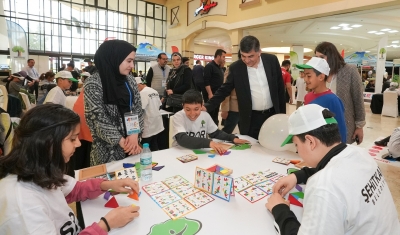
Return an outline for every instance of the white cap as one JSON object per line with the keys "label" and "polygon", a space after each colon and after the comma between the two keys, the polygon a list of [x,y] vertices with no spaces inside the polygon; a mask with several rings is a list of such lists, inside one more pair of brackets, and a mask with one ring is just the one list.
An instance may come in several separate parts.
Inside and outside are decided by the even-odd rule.
{"label": "white cap", "polygon": [[289,135],[282,144],[281,147],[289,143],[292,143],[292,139],[294,135],[303,134],[316,129],[322,126],[329,124],[337,123],[336,119],[332,117],[324,119],[322,112],[325,108],[320,106],[316,104],[307,104],[309,105],[302,106],[290,115],[288,123],[289,127]]}
{"label": "white cap", "polygon": [[82,75],[80,76],[84,76],[89,77],[92,75],[88,72],[84,72],[80,74]]}
{"label": "white cap", "polygon": [[304,69],[315,69],[320,72],[328,76],[329,76],[330,68],[326,60],[318,57],[313,57],[305,64],[296,65],[297,68]]}
{"label": "white cap", "polygon": [[71,72],[65,70],[58,72],[55,76],[55,78],[67,78],[72,81],[77,82],[78,82],[78,80],[74,78],[73,77],[71,73]]}
{"label": "white cap", "polygon": [[135,77],[136,83],[139,84],[144,84],[144,82],[143,82],[141,77]]}

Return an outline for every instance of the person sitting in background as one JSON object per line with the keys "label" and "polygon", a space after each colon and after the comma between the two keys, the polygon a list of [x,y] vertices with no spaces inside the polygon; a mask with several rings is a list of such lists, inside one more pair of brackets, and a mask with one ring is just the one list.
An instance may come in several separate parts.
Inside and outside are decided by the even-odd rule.
{"label": "person sitting in background", "polygon": [[34,81],[28,82],[24,87],[23,82],[25,79],[26,78],[19,73],[15,73],[11,75],[11,79],[12,78],[9,85],[9,89],[8,91],[9,95],[11,95],[18,98],[19,96],[19,92],[21,91],[21,87],[22,88],[26,89],[34,85],[35,82]]}
{"label": "person sitting in background", "polygon": [[400,85],[396,82],[390,82],[390,84],[389,88],[388,88],[384,91],[395,91],[399,94],[397,95],[400,96],[400,89],[398,88],[399,86]]}
{"label": "person sitting in background", "polygon": [[366,92],[374,92],[375,90],[375,78],[371,78],[366,86],[365,91]]}
{"label": "person sitting in background", "polygon": [[71,73],[68,71],[63,71],[59,72],[55,75],[57,86],[49,91],[43,103],[45,104],[48,103],[59,104],[65,106],[66,101],[66,97],[64,91],[70,88],[72,84],[72,82],[77,82],[79,81],[74,78],[73,78]]}
{"label": "person sitting in background", "polygon": [[78,87],[78,80],[80,76],[79,72],[77,71],[80,71],[75,69],[75,65],[73,63],[69,63],[68,65],[67,63],[67,71],[71,72],[72,77],[77,81],[73,81],[69,89],[72,94],[72,95],[76,95],[76,91]]}
{"label": "person sitting in background", "polygon": [[180,146],[191,149],[208,148],[213,148],[218,154],[223,154],[226,147],[219,143],[207,138],[207,134],[211,138],[222,140],[230,141],[236,144],[248,143],[248,140],[238,139],[235,135],[226,133],[218,129],[211,117],[207,112],[201,110],[203,103],[202,95],[198,91],[192,90],[187,90],[182,97],[183,109],[182,110],[173,115],[173,137],[174,141],[173,146]]}
{"label": "person sitting in background", "polygon": [[40,91],[43,93],[41,97],[39,98],[37,103],[39,104],[43,104],[44,100],[45,100],[47,95],[50,90],[56,86],[56,83],[54,82],[55,74],[52,72],[48,72],[44,74],[44,79],[39,82]]}

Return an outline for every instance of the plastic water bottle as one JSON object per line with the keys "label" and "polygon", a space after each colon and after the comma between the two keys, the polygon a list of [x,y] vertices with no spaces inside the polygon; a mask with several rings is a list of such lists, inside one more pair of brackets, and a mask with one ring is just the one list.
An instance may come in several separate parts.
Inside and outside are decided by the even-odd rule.
{"label": "plastic water bottle", "polygon": [[149,148],[149,144],[148,143],[144,143],[146,144],[143,144],[143,150],[140,157],[141,171],[141,180],[144,181],[148,181],[152,180],[152,154]]}

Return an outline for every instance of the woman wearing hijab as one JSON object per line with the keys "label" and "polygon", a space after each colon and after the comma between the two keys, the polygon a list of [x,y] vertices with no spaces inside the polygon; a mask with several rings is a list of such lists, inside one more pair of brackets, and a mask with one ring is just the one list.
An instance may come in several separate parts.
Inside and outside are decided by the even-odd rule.
{"label": "woman wearing hijab", "polygon": [[[192,83],[192,71],[188,66],[184,65],[182,61],[182,57],[180,53],[173,53],[171,57],[171,62],[172,60],[173,67],[170,72],[167,80],[167,84],[166,93],[168,96],[174,94],[179,94],[183,95],[187,90],[191,89]],[[175,113],[183,109],[181,108],[183,107],[173,107],[172,110]]]}
{"label": "woman wearing hijab", "polygon": [[[123,159],[129,155],[139,154],[141,151],[139,144],[138,126],[143,131],[143,114],[140,95],[135,79],[131,74],[136,53],[136,48],[126,41],[118,40],[113,40],[109,41],[105,41],[98,49],[95,54],[94,61],[98,71],[88,78],[85,82],[84,88],[85,92],[84,98],[85,112],[85,117],[93,138],[90,162],[92,166]],[[136,120],[132,126],[132,119]],[[124,121],[127,120],[128,126]]]}
{"label": "woman wearing hijab", "polygon": [[351,144],[356,141],[359,145],[363,140],[363,128],[366,123],[365,120],[365,111],[363,97],[363,91],[364,87],[359,73],[356,67],[345,63],[343,58],[333,44],[329,42],[320,42],[315,49],[315,56],[325,59],[328,63],[330,68],[330,74],[327,80],[327,87],[341,99],[344,105],[347,131],[347,143]]}

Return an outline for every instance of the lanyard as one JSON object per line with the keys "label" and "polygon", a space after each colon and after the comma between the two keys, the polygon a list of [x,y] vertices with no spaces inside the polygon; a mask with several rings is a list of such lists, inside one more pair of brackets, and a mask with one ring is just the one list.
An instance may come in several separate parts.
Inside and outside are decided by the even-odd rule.
{"label": "lanyard", "polygon": [[131,90],[130,90],[127,82],[125,82],[127,88],[130,96],[130,104],[129,109],[130,107],[130,111],[132,114],[132,95]]}

